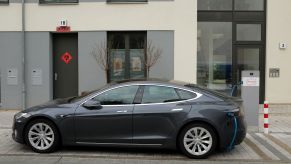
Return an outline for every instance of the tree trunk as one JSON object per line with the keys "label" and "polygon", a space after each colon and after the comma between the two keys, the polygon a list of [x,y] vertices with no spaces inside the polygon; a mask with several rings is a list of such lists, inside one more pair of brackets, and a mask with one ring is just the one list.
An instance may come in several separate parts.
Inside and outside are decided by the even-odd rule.
{"label": "tree trunk", "polygon": [[149,75],[150,69],[151,68],[147,67],[147,78],[149,78]]}

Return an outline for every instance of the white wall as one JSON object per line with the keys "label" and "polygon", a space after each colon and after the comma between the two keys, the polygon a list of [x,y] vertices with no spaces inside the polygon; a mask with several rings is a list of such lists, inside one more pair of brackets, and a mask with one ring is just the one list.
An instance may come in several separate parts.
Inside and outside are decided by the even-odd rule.
{"label": "white wall", "polygon": [[22,16],[21,3],[11,3],[8,5],[0,5],[0,31],[21,31],[22,26]]}
{"label": "white wall", "polygon": [[[267,9],[267,36],[266,53],[267,57],[266,62],[266,99],[271,103],[291,103],[291,63],[291,31],[290,33],[291,25],[290,8],[291,4],[291,0],[268,0]],[[269,68],[280,68],[280,78],[269,78]],[[288,44],[288,48],[284,50],[279,50],[279,42],[285,42]]]}

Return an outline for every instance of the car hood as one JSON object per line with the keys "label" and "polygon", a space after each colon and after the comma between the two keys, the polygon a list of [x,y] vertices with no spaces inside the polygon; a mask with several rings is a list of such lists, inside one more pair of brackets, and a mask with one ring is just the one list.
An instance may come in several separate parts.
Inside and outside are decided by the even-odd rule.
{"label": "car hood", "polygon": [[52,108],[63,106],[63,107],[67,106],[71,106],[71,103],[70,105],[69,101],[71,98],[72,97],[68,98],[57,99],[44,103],[40,105],[34,106],[23,111],[26,112],[35,112],[43,109]]}

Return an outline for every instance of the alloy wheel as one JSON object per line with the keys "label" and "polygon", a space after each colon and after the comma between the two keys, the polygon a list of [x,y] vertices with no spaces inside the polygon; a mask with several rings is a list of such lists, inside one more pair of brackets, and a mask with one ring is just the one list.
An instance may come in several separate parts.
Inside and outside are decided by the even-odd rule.
{"label": "alloy wheel", "polygon": [[206,129],[202,127],[193,127],[186,132],[184,136],[183,141],[184,146],[188,153],[189,153],[196,156],[201,156],[207,153],[208,153],[212,146],[213,142],[213,140],[210,132]]}
{"label": "alloy wheel", "polygon": [[31,145],[32,146],[36,149],[40,150],[44,150],[48,149],[53,145],[55,137],[54,133],[52,129],[48,124],[44,123],[36,123],[29,129],[28,136],[29,141]]}

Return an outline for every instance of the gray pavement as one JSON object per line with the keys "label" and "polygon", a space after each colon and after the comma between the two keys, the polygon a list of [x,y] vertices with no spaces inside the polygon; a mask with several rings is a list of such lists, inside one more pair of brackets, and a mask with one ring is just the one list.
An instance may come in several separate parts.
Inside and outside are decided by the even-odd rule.
{"label": "gray pavement", "polygon": [[291,115],[289,114],[278,113],[274,112],[270,114],[270,135],[265,135],[259,132],[249,132],[243,143],[235,147],[235,149],[229,152],[220,152],[213,155],[208,159],[200,161],[198,160],[190,160],[177,151],[150,149],[138,149],[116,148],[80,147],[66,147],[54,153],[48,154],[40,154],[32,152],[27,146],[16,143],[11,139],[11,127],[13,115],[18,111],[6,111],[2,110],[0,113],[0,163],[15,163],[19,162],[26,163],[88,163],[166,163],[228,163],[291,163],[291,128],[290,130]]}

